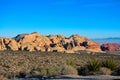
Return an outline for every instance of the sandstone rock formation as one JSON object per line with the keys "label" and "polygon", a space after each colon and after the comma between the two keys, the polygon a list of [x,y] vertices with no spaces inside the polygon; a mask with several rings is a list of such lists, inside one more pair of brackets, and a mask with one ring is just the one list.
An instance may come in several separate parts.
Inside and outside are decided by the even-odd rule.
{"label": "sandstone rock formation", "polygon": [[120,45],[119,44],[115,44],[111,43],[113,44],[109,43],[107,44],[105,44],[101,45],[101,49],[104,51],[115,51],[120,50]]}
{"label": "sandstone rock formation", "polygon": [[[9,43],[7,44],[5,43],[7,49],[10,49],[16,51],[14,50],[19,50],[20,46],[19,43],[18,43],[13,39],[9,39]],[[3,39],[6,40],[8,39]]]}
{"label": "sandstone rock formation", "polygon": [[76,52],[80,50],[85,50],[93,52],[101,52],[101,49],[99,44],[84,37],[77,35],[73,35],[67,38],[65,36],[61,35],[55,35],[43,36],[36,32],[34,32],[30,34],[21,34],[17,35],[14,39],[10,38],[0,38],[0,50],[4,50],[8,49],[15,50],[20,50],[35,51],[46,51],[61,52],[72,53]]}
{"label": "sandstone rock formation", "polygon": [[[87,41],[87,46],[86,47],[88,51],[95,52],[100,52],[101,50],[100,45],[97,43],[90,40]],[[85,46],[85,43],[84,44]]]}
{"label": "sandstone rock formation", "polygon": [[13,50],[19,50],[20,44],[19,46],[19,42],[18,44],[14,39],[6,38],[0,38],[0,50],[4,50],[8,49]]}
{"label": "sandstone rock formation", "polygon": [[0,39],[0,50],[6,50],[6,47],[3,40],[5,39],[1,38]]}
{"label": "sandstone rock formation", "polygon": [[44,36],[41,36],[39,33],[35,32],[34,33],[28,34],[20,34],[16,37],[15,38],[16,41],[21,45],[20,49],[23,50],[33,51],[36,50],[43,51],[41,50],[45,51],[46,47],[44,46],[47,45],[49,46],[51,42],[50,39]]}

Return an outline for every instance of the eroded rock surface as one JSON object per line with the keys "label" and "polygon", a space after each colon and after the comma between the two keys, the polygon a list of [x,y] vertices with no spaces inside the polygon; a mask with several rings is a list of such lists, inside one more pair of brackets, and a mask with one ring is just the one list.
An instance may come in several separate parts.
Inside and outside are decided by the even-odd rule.
{"label": "eroded rock surface", "polygon": [[2,38],[0,38],[0,50],[6,50],[6,47],[4,43],[4,39]]}
{"label": "eroded rock surface", "polygon": [[105,44],[101,45],[101,49],[104,51],[116,51],[120,50],[120,45],[119,44],[115,44],[107,43],[109,44]]}
{"label": "eroded rock surface", "polygon": [[15,50],[20,50],[35,51],[52,51],[61,52],[72,53],[76,52],[80,50],[85,50],[93,52],[101,52],[101,49],[99,44],[93,41],[81,36],[77,35],[73,35],[67,38],[65,36],[61,35],[55,35],[43,36],[36,32],[34,32],[30,34],[21,34],[17,35],[14,39],[10,38],[0,38],[0,50],[4,50],[8,49]]}

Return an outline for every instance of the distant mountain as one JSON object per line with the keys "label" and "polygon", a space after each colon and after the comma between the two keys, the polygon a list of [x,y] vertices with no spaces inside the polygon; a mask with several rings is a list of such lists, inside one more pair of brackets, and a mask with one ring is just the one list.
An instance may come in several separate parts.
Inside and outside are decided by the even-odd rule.
{"label": "distant mountain", "polygon": [[100,44],[113,43],[120,44],[120,37],[111,37],[109,38],[103,38],[99,39],[101,38],[97,39],[91,39],[94,41]]}

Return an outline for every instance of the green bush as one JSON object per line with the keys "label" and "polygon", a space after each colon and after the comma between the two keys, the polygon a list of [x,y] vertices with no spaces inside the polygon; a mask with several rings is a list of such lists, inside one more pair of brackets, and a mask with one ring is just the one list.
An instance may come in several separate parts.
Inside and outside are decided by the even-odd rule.
{"label": "green bush", "polygon": [[101,63],[97,60],[91,60],[93,61],[89,61],[87,65],[88,70],[91,71],[95,72],[99,71],[99,70],[101,67]]}
{"label": "green bush", "polygon": [[103,61],[102,65],[103,63],[103,67],[106,67],[112,70],[115,70],[117,66],[117,61],[112,58],[109,59],[105,61]]}

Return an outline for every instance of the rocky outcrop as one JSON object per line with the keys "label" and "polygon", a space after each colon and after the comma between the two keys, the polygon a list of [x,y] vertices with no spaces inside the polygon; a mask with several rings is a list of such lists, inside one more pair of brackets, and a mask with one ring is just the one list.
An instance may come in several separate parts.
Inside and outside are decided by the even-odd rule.
{"label": "rocky outcrop", "polygon": [[120,50],[120,45],[119,44],[115,44],[111,43],[113,44],[109,43],[107,44],[105,44],[101,45],[101,49],[104,51],[116,51]]}
{"label": "rocky outcrop", "polygon": [[2,38],[0,38],[0,50],[6,50],[6,47],[4,43],[4,39]]}
{"label": "rocky outcrop", "polygon": [[8,44],[6,44],[7,49],[10,49],[16,51],[14,50],[19,50],[20,46],[19,43],[18,43],[13,39],[11,39]]}
{"label": "rocky outcrop", "polygon": [[62,40],[66,38],[62,35],[56,35],[58,36],[52,35],[48,35],[50,36],[47,36],[50,40],[52,43],[56,44],[60,42]]}
{"label": "rocky outcrop", "polygon": [[0,50],[4,50],[8,49],[12,50],[16,51],[14,50],[19,50],[20,46],[19,43],[17,43],[14,39],[10,38],[0,38]]}
{"label": "rocky outcrop", "polygon": [[74,53],[80,50],[85,50],[95,52],[101,52],[101,49],[99,44],[84,37],[77,35],[73,35],[67,38],[65,36],[61,35],[55,35],[43,36],[36,32],[34,32],[30,34],[21,34],[17,35],[14,39],[10,38],[0,38],[0,50],[4,50],[8,49],[15,50],[20,50],[35,51],[45,51],[60,52],[70,53]]}
{"label": "rocky outcrop", "polygon": [[87,45],[86,47],[88,51],[95,52],[100,52],[101,50],[100,45],[97,43],[90,40],[89,41],[88,39],[87,44],[84,43],[84,45]]}
{"label": "rocky outcrop", "polygon": [[30,34],[20,34],[16,37],[15,38],[16,41],[21,45],[20,49],[23,50],[33,51],[38,50],[39,51],[43,51],[48,50],[46,48],[46,44],[48,47],[51,43],[50,39],[44,36],[42,36],[38,33],[36,32],[34,32]]}

